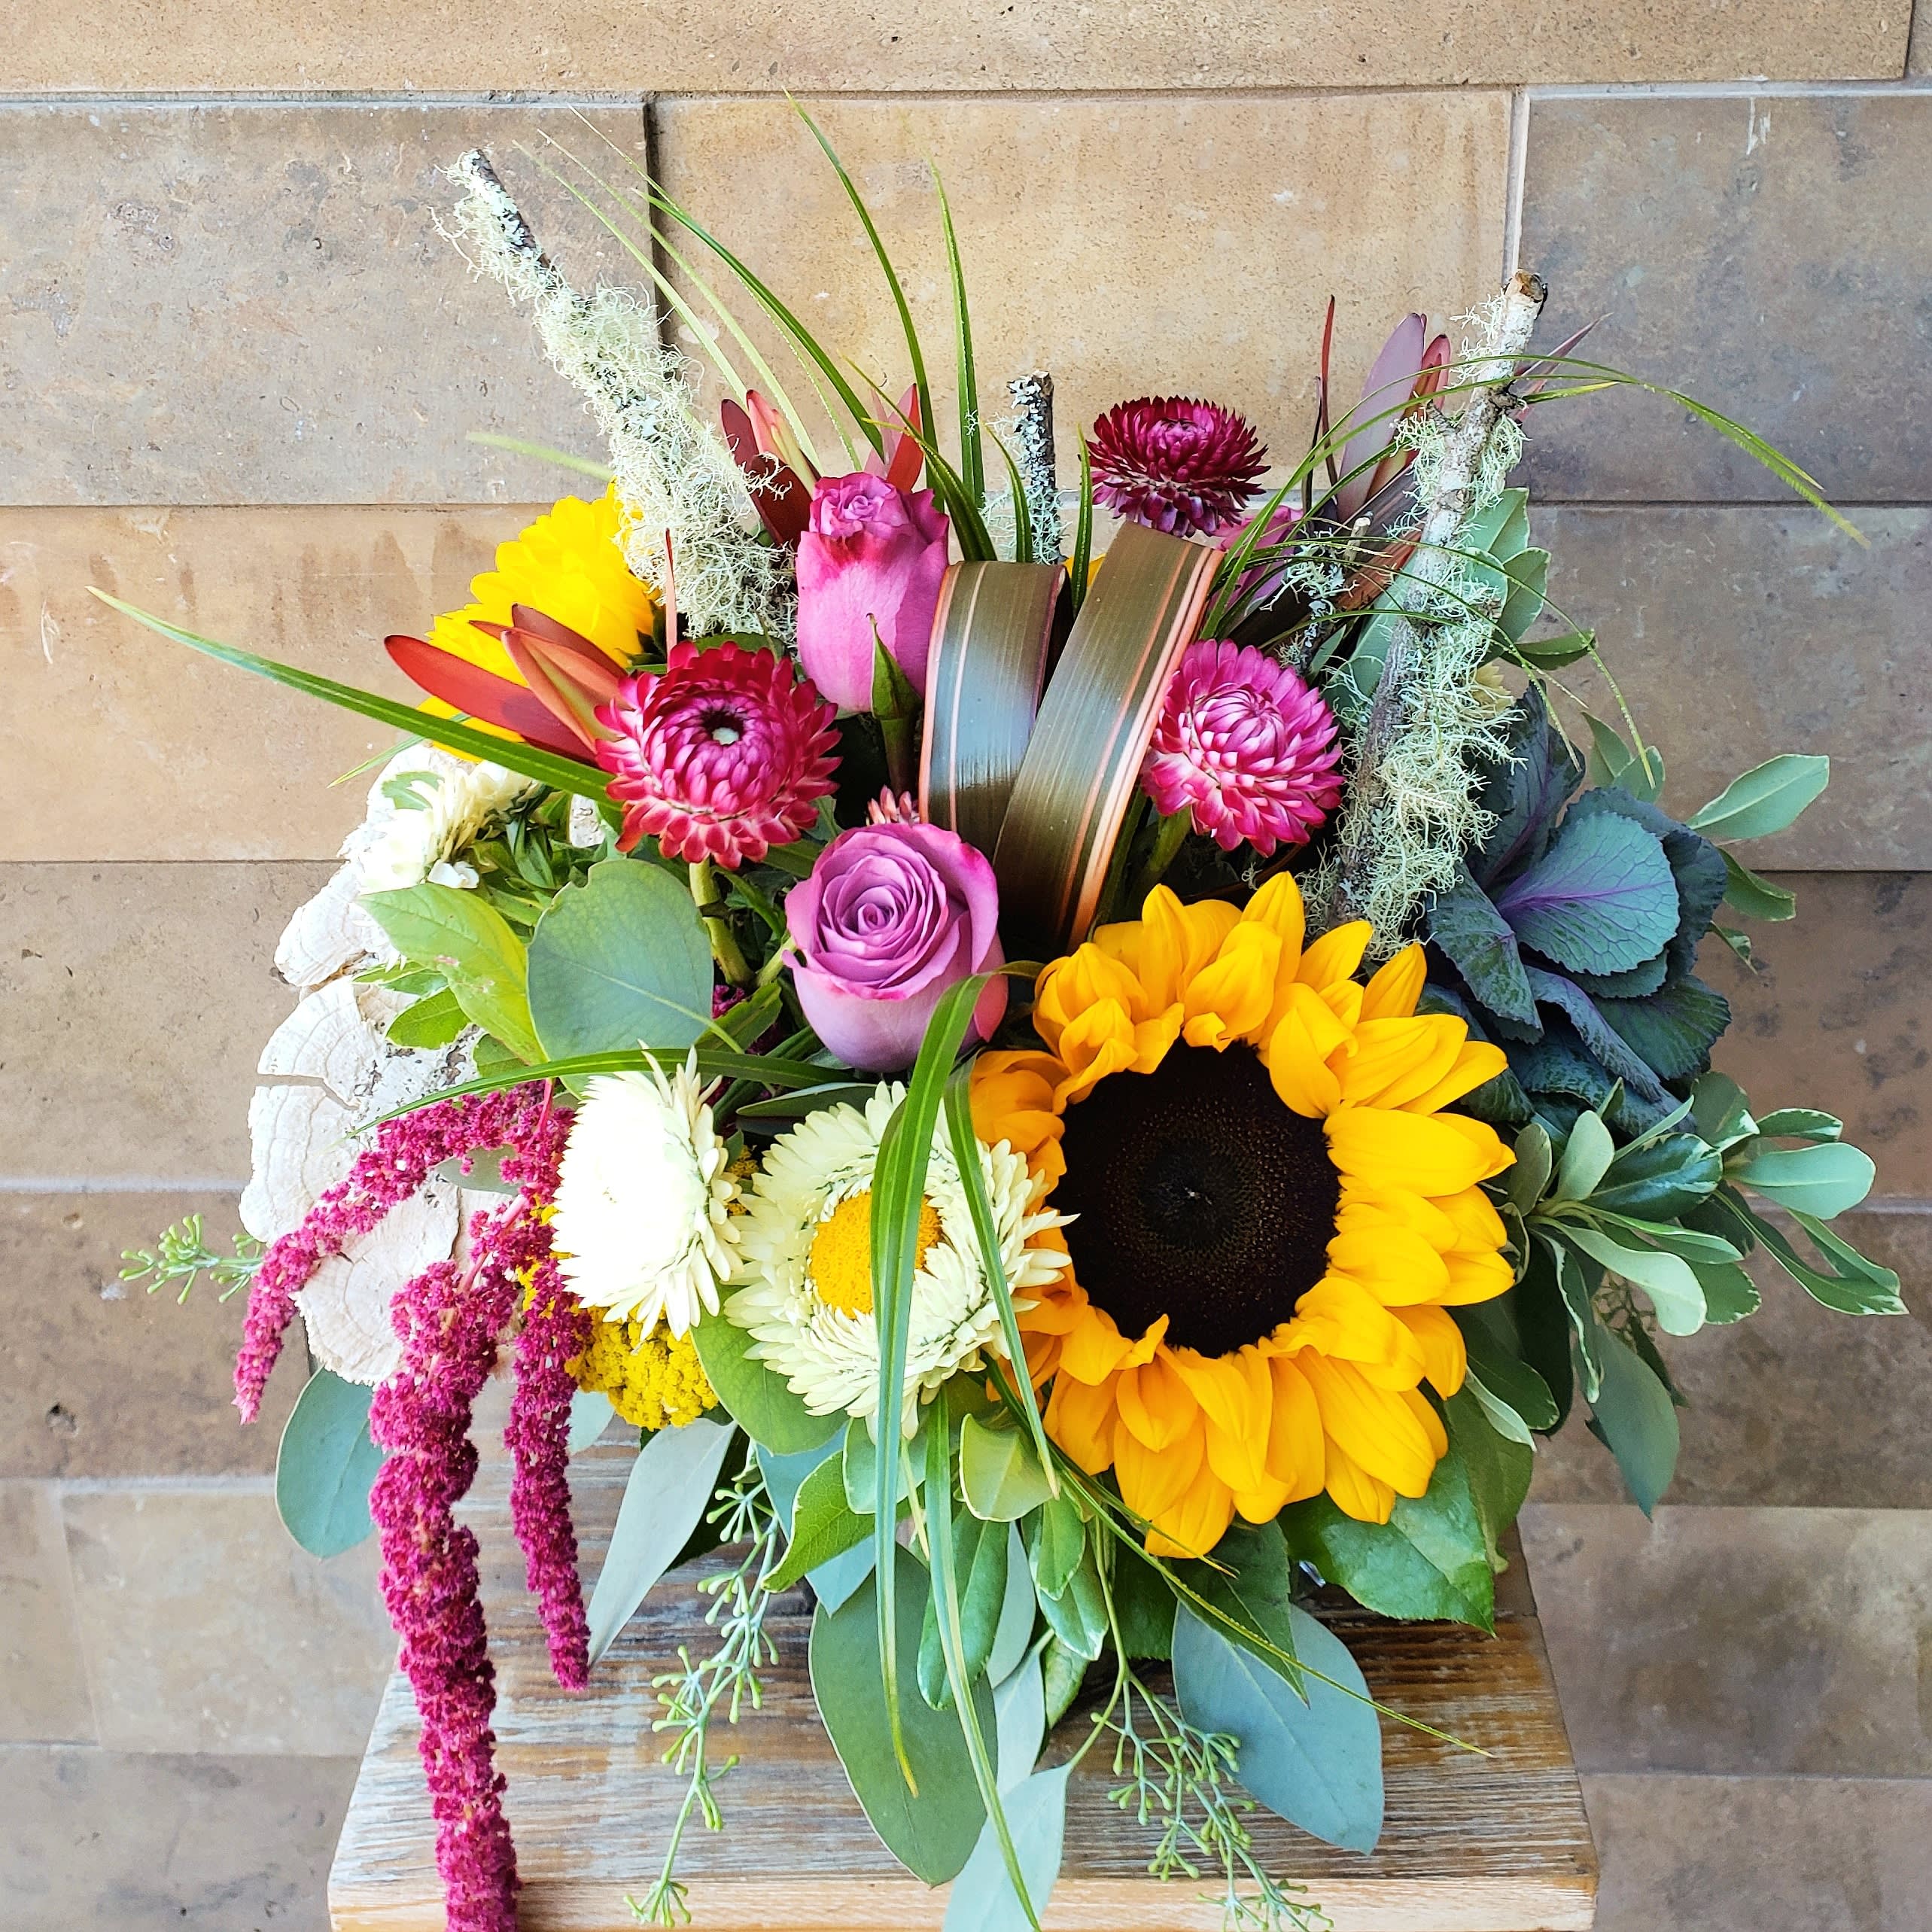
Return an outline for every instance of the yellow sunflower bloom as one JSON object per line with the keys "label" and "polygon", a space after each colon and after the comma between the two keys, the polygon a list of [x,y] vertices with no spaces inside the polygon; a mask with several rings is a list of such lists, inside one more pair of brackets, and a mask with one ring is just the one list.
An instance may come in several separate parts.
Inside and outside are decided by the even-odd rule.
{"label": "yellow sunflower bloom", "polygon": [[[472,580],[470,604],[438,618],[428,640],[436,647],[497,676],[520,684],[522,676],[499,640],[473,627],[477,622],[508,625],[513,605],[524,604],[570,628],[605,652],[619,669],[628,669],[653,631],[657,604],[650,589],[631,572],[620,543],[621,507],[613,488],[594,502],[566,496],[496,551],[495,568]],[[477,728],[505,737],[510,735],[479,720]],[[429,709],[452,716],[450,707],[433,700]]]}
{"label": "yellow sunflower bloom", "polygon": [[1490,1126],[1443,1109],[1501,1070],[1505,1056],[1452,1018],[1415,1013],[1425,981],[1422,948],[1412,945],[1358,984],[1370,927],[1358,921],[1304,945],[1303,902],[1293,878],[1279,875],[1241,909],[1214,901],[1188,906],[1157,887],[1138,921],[1107,926],[1041,975],[1033,1018],[1045,1051],[988,1051],[975,1063],[972,1103],[980,1136],[1024,1153],[1057,1211],[1075,1217],[1063,1232],[1072,1261],[1021,1319],[1036,1380],[1052,1381],[1045,1422],[1057,1444],[1090,1474],[1112,1468],[1127,1505],[1149,1523],[1149,1549],[1167,1556],[1206,1554],[1238,1514],[1257,1523],[1322,1490],[1358,1520],[1387,1521],[1396,1495],[1421,1496],[1447,1443],[1423,1382],[1447,1398],[1464,1380],[1465,1351],[1448,1306],[1489,1299],[1512,1285],[1503,1224],[1480,1186],[1514,1158]]}

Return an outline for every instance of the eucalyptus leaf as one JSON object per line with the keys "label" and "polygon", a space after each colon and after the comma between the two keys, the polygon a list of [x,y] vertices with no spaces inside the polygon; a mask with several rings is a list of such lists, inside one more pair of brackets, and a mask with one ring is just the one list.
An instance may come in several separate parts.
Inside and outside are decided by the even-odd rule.
{"label": "eucalyptus leaf", "polygon": [[1372,1850],[1380,1833],[1384,1809],[1380,1725],[1360,1672],[1341,1641],[1295,1605],[1286,1611],[1296,1654],[1342,1689],[1308,1675],[1305,1702],[1261,1660],[1203,1621],[1184,1602],[1176,1614],[1173,1666],[1176,1694],[1188,1721],[1200,1730],[1232,1736],[1237,1743],[1237,1775],[1248,1791],[1272,1812],[1327,1842],[1364,1852]]}
{"label": "eucalyptus leaf", "polygon": [[1008,1556],[1005,1593],[987,1666],[987,1680],[997,1687],[1018,1668],[1031,1643],[1037,1609],[1035,1588],[1024,1546],[1017,1526],[1007,1526]]}
{"label": "eucalyptus leaf", "polygon": [[[1038,1592],[1039,1608],[1053,1634],[1062,1645],[1089,1663],[1098,1660],[1109,1632],[1105,1600],[1091,1548],[1076,1565],[1064,1590],[1057,1595]],[[1033,1573],[1038,1585],[1037,1565]]]}
{"label": "eucalyptus leaf", "polygon": [[[1026,1890],[1035,1912],[1043,1915],[1058,1876],[1062,1859],[1069,1766],[1064,1765],[1031,1775],[1004,1797],[1004,1806]],[[999,1842],[989,1822],[950,1893],[942,1932],[1027,1932],[1031,1923],[1014,1888]]]}
{"label": "eucalyptus leaf", "polygon": [[727,1411],[755,1441],[780,1454],[799,1453],[820,1445],[840,1432],[844,1419],[838,1413],[814,1416],[780,1376],[749,1352],[755,1343],[751,1334],[729,1319],[725,1305],[718,1312],[702,1313],[690,1332],[705,1375]]}
{"label": "eucalyptus leaf", "polygon": [[1654,1249],[1638,1247],[1614,1240],[1599,1230],[1566,1222],[1562,1225],[1562,1237],[1615,1273],[1644,1289],[1654,1306],[1659,1325],[1669,1334],[1693,1334],[1705,1322],[1702,1290],[1692,1268],[1681,1257]]}
{"label": "eucalyptus leaf", "polygon": [[[954,1554],[957,1574],[960,1647],[965,1673],[969,1680],[988,1674],[991,1653],[1004,1606],[1008,1578],[1009,1531],[1006,1524],[985,1523],[969,1511],[960,1511],[954,1517]],[[952,1702],[936,1608],[929,1602],[923,1627],[918,1659],[918,1675],[922,1696],[935,1708],[951,1708]],[[865,1520],[866,1531],[870,1532],[870,1517]]]}
{"label": "eucalyptus leaf", "polygon": [[274,1491],[278,1516],[297,1544],[312,1555],[327,1559],[362,1542],[373,1531],[368,1495],[385,1457],[370,1439],[368,1425],[373,1389],[318,1368],[304,1386],[283,1429],[277,1456]]}
{"label": "eucalyptus leaf", "polygon": [[607,1395],[598,1391],[580,1389],[572,1396],[567,1453],[573,1456],[598,1441],[616,1413]]}
{"label": "eucalyptus leaf", "polygon": [[1030,1438],[1015,1427],[993,1428],[968,1416],[963,1419],[960,1448],[960,1475],[966,1503],[975,1516],[988,1521],[1017,1521],[1049,1498],[1051,1488]]}
{"label": "eucalyptus leaf", "polygon": [[731,1425],[701,1417],[681,1427],[659,1431],[647,1441],[631,1470],[607,1552],[589,1605],[589,1660],[594,1664],[606,1651],[656,1583],[674,1563],[713,1498],[720,1469],[735,1432]]}
{"label": "eucalyptus leaf", "polygon": [[708,1029],[713,978],[710,945],[690,893],[662,867],[625,857],[592,865],[581,887],[566,888],[540,919],[530,945],[528,972],[530,1012],[546,1058],[560,1059],[637,1045],[674,1049],[694,1045]]}
{"label": "eucalyptus leaf", "polygon": [[1723,853],[1727,882],[1723,903],[1740,916],[1770,922],[1787,920],[1796,916],[1796,895],[1767,881],[1739,861],[1727,848]]}
{"label": "eucalyptus leaf", "polygon": [[1829,1220],[1864,1200],[1876,1175],[1873,1162],[1862,1150],[1841,1141],[1791,1149],[1755,1147],[1728,1170],[1728,1178],[1788,1209],[1800,1209],[1821,1220]]}
{"label": "eucalyptus leaf", "polygon": [[1238,1523],[1231,1527],[1212,1553],[1216,1567],[1202,1563],[1188,1566],[1182,1573],[1197,1595],[1228,1621],[1215,1624],[1230,1640],[1249,1650],[1299,1694],[1303,1684],[1296,1666],[1296,1624],[1292,1612],[1295,1575],[1282,1528],[1279,1522],[1257,1526]]}
{"label": "eucalyptus leaf", "polygon": [[[998,1787],[1003,1794],[1010,1791],[1031,1775],[1044,1742],[1046,1726],[1044,1676],[1039,1654],[1029,1652],[1021,1663],[994,1690],[998,1749]],[[1024,1576],[1024,1563],[1016,1566]]]}
{"label": "eucalyptus leaf", "polygon": [[[955,1714],[933,1711],[917,1696],[899,1701],[899,1729],[917,1790],[909,1787],[895,1752],[893,1724],[888,1718],[878,1644],[878,1579],[874,1575],[835,1613],[821,1604],[814,1618],[809,1648],[811,1678],[819,1711],[855,1795],[881,1839],[902,1864],[929,1885],[941,1885],[958,1875],[972,1853],[987,1817],[960,1723]],[[926,1568],[913,1552],[899,1552],[894,1608],[899,1654],[916,1655],[929,1588]],[[975,1692],[983,1731],[993,1736],[996,1721],[992,1691],[982,1681]]]}
{"label": "eucalyptus leaf", "polygon": [[1062,1643],[1050,1633],[1041,1656],[1048,1729],[1060,1721],[1079,1694],[1088,1667],[1088,1660]]}
{"label": "eucalyptus leaf", "polygon": [[1769,835],[1787,829],[1825,789],[1830,777],[1830,760],[1825,756],[1781,753],[1743,774],[1688,819],[1688,826],[1714,840],[1745,840]]}
{"label": "eucalyptus leaf", "polygon": [[1592,1428],[1613,1452],[1632,1498],[1648,1517],[1674,1475],[1679,1444],[1678,1422],[1669,1392],[1650,1367],[1628,1346],[1612,1338],[1602,1348],[1600,1391],[1592,1400]]}

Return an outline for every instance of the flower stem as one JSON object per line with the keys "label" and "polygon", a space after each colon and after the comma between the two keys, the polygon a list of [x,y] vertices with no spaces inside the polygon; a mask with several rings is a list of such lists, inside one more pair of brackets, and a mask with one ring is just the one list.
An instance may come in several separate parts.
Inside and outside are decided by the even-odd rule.
{"label": "flower stem", "polygon": [[753,974],[720,907],[720,890],[712,861],[707,858],[692,862],[689,869],[691,891],[705,926],[713,956],[727,981],[735,987],[750,985]]}
{"label": "flower stem", "polygon": [[1161,881],[1176,857],[1191,826],[1191,806],[1184,806],[1182,809],[1161,819],[1152,853],[1133,883],[1130,904],[1136,907]]}

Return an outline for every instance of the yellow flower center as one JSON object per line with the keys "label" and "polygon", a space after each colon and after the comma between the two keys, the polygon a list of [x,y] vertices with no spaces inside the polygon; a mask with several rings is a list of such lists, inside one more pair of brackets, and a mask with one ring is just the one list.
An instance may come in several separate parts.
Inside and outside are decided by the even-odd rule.
{"label": "yellow flower center", "polygon": [[[874,1307],[871,1263],[871,1191],[866,1190],[844,1199],[818,1228],[809,1250],[808,1270],[815,1293],[823,1305],[846,1313],[870,1314]],[[929,1199],[922,1197],[916,1241],[915,1267],[923,1266],[928,1251],[943,1233],[940,1217]]]}

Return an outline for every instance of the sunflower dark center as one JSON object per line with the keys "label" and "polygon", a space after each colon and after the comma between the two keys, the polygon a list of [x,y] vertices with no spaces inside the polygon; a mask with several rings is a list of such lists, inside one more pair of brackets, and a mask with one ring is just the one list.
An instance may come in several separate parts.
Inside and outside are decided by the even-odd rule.
{"label": "sunflower dark center", "polygon": [[1107,1079],[1065,1115],[1066,1173],[1054,1190],[1054,1206],[1079,1217],[1065,1235],[1079,1281],[1128,1336],[1138,1337],[1162,1313],[1170,1316],[1167,1340],[1212,1355],[1255,1341],[1292,1315],[1300,1296],[1322,1276],[1340,1191],[1320,1122],[1294,1113],[1282,1103],[1253,1050],[1237,1045],[1221,1053],[1176,1045],[1152,1075],[1119,1074]]}

